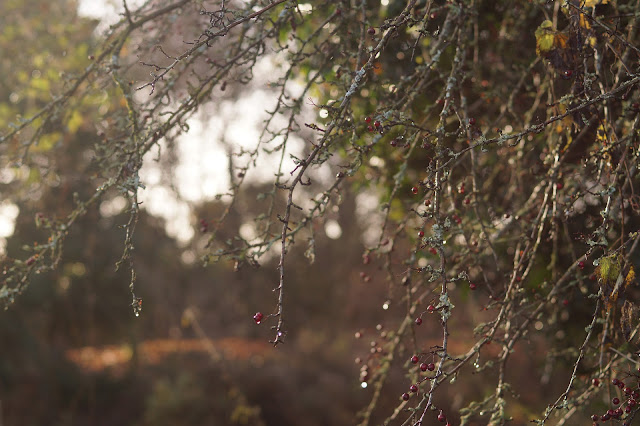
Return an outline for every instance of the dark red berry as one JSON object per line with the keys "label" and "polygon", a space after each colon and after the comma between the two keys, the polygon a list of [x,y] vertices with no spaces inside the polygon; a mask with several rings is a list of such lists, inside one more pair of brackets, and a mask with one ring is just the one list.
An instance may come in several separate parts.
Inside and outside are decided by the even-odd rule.
{"label": "dark red berry", "polygon": [[631,407],[635,406],[637,402],[636,401],[635,399],[629,399],[628,403],[627,404]]}
{"label": "dark red berry", "polygon": [[418,237],[420,238],[424,237],[424,233],[421,229],[418,233]]}
{"label": "dark red berry", "polygon": [[632,389],[629,387],[625,387],[623,391],[626,393],[624,394],[630,394],[632,393]]}
{"label": "dark red berry", "polygon": [[620,402],[619,398],[615,397],[612,399],[612,403],[615,405],[618,405]]}
{"label": "dark red berry", "polygon": [[373,119],[369,116],[366,116],[368,117],[364,117],[366,118],[364,119],[367,124],[369,124],[372,120]]}
{"label": "dark red berry", "polygon": [[93,55],[89,55],[88,58],[90,60],[94,60],[95,58],[95,56]]}
{"label": "dark red berry", "polygon": [[430,247],[429,250],[431,254],[435,255],[437,254],[437,250],[433,247]]}
{"label": "dark red berry", "polygon": [[470,290],[476,290],[477,286],[475,283],[470,283],[469,286]]}
{"label": "dark red berry", "polygon": [[558,182],[556,185],[556,188],[559,190],[563,189],[564,186],[562,182]]}
{"label": "dark red berry", "polygon": [[626,406],[624,410],[625,412],[626,413],[630,413],[632,409],[631,406]]}
{"label": "dark red berry", "polygon": [[420,363],[420,370],[423,371],[423,372],[428,370],[428,365],[426,363],[422,363],[421,365]]}
{"label": "dark red berry", "polygon": [[468,124],[472,126],[476,124],[476,119],[472,117],[468,119]]}
{"label": "dark red berry", "polygon": [[625,386],[624,382],[620,381],[619,381],[617,385],[618,388],[623,389]]}
{"label": "dark red berry", "polygon": [[411,358],[411,362],[414,364],[417,364],[419,361],[419,357],[417,355],[413,355]]}
{"label": "dark red berry", "polygon": [[640,109],[640,103],[633,103],[632,106],[632,108],[636,110]]}
{"label": "dark red berry", "polygon": [[412,194],[416,195],[416,193],[417,195],[419,190],[418,187],[415,186],[411,188],[411,190]]}
{"label": "dark red berry", "polygon": [[585,262],[583,261],[579,261],[578,264],[578,266],[581,270],[584,269],[585,265]]}
{"label": "dark red berry", "polygon": [[435,365],[434,363],[431,363],[427,364],[427,370],[432,371],[436,370],[435,369]]}
{"label": "dark red berry", "polygon": [[373,132],[375,130],[373,126],[369,125],[368,127],[367,125],[367,129],[369,132]]}
{"label": "dark red berry", "polygon": [[257,312],[253,317],[254,320],[256,324],[260,324],[264,316],[263,315],[261,312]]}
{"label": "dark red berry", "polygon": [[611,417],[611,415],[607,413],[605,413],[605,414],[601,416],[601,420],[604,421],[606,421],[610,419]]}
{"label": "dark red berry", "polygon": [[595,414],[594,413],[591,417],[591,418],[594,422],[599,420],[599,416]]}
{"label": "dark red berry", "polygon": [[469,198],[465,198],[464,200],[464,204],[466,205],[470,204],[470,200]]}
{"label": "dark red berry", "polygon": [[370,35],[375,35],[376,31],[375,28],[371,27],[367,30],[367,33]]}
{"label": "dark red berry", "polygon": [[617,386],[620,381],[616,378],[612,379],[612,385]]}
{"label": "dark red berry", "polygon": [[410,399],[410,395],[406,392],[402,394],[402,398],[404,401],[408,401]]}
{"label": "dark red berry", "polygon": [[430,207],[431,201],[430,199],[426,199],[424,202],[424,205],[428,207],[429,205]]}
{"label": "dark red berry", "polygon": [[437,418],[439,422],[444,422],[446,421],[446,417],[443,412],[442,410],[441,410]]}
{"label": "dark red berry", "polygon": [[435,306],[431,304],[427,307],[427,310],[431,313],[433,313],[435,310]]}
{"label": "dark red berry", "polygon": [[410,387],[410,391],[413,393],[416,393],[418,390],[418,386],[416,384],[412,384]]}
{"label": "dark red berry", "polygon": [[564,306],[568,306],[569,304],[569,300],[565,299],[562,301],[562,302]]}
{"label": "dark red berry", "polygon": [[374,127],[377,129],[381,127],[381,125],[380,121],[377,121],[377,119],[374,123]]}
{"label": "dark red berry", "polygon": [[423,322],[422,318],[419,317],[415,319],[415,324],[418,326],[420,326]]}
{"label": "dark red berry", "polygon": [[573,73],[573,71],[571,70],[565,70],[562,74],[563,79],[565,79],[567,80],[571,78]]}
{"label": "dark red berry", "polygon": [[393,147],[397,147],[398,144],[397,139],[393,139],[390,141],[390,145]]}

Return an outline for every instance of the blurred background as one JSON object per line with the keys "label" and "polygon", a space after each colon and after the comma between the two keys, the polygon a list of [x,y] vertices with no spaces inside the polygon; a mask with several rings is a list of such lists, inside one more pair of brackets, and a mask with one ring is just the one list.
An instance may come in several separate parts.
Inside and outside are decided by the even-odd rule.
{"label": "blurred background", "polygon": [[[273,319],[255,325],[252,316],[257,312],[272,313],[276,304],[277,258],[266,256],[260,267],[222,262],[204,267],[200,261],[208,238],[206,227],[228,207],[228,198],[215,196],[229,187],[226,152],[256,139],[269,93],[265,88],[272,65],[264,62],[251,85],[228,87],[215,109],[190,121],[191,132],[171,142],[169,154],[154,162],[159,152],[151,152],[140,174],[147,188],[141,192],[142,210],[134,238],[137,293],[143,300],[142,314],[137,318],[130,307],[129,271],[114,269],[123,252],[124,229],[129,217],[125,199],[113,193],[79,220],[66,240],[64,255],[55,271],[38,274],[14,304],[0,313],[0,426],[47,425],[353,425],[374,394],[366,367],[383,355],[382,343],[403,317],[405,306],[393,305],[400,291],[385,284],[387,270],[376,259],[363,258],[364,248],[380,218],[376,193],[365,186],[345,187],[340,200],[315,229],[315,262],[311,264],[302,249],[289,253],[286,301],[287,336],[285,345],[271,346]],[[119,18],[120,3],[60,0],[2,0],[0,8],[0,129],[6,128],[17,116],[29,117],[51,99],[56,87],[71,84],[68,76],[84,70],[103,31]],[[87,97],[71,107],[65,128],[44,139],[31,151],[29,164],[19,164],[3,153],[0,175],[0,245],[4,262],[25,256],[24,248],[48,236],[36,224],[43,218],[65,217],[75,206],[76,199],[87,199],[96,188],[87,184],[87,176],[97,174],[90,147],[101,142],[102,117],[113,109],[111,94],[106,88],[103,96]],[[508,397],[516,424],[524,424],[545,409],[549,395],[560,395],[567,381],[553,381],[554,373],[570,377],[571,359],[547,357],[544,335],[520,342],[510,362],[510,382],[523,392]],[[253,212],[264,210],[265,200],[258,196],[272,189],[256,166],[217,237],[223,241],[239,234],[250,240]],[[459,291],[455,301],[457,315],[450,322],[452,353],[464,353],[475,341],[471,331],[485,318],[486,294],[471,299],[468,291]],[[465,382],[438,389],[436,404],[452,412],[494,391],[493,373],[464,370]],[[371,419],[377,425],[392,412],[409,383],[406,375],[412,350],[401,345],[391,374]],[[424,350],[441,343],[441,326],[435,321],[426,321],[419,330]],[[315,176],[319,182],[332,180],[336,170]],[[410,252],[406,241],[394,247],[400,252]],[[570,317],[559,314],[558,323],[566,325]],[[403,265],[392,265],[400,276]],[[144,83],[147,69],[137,77]],[[182,44],[182,33],[172,43]]]}

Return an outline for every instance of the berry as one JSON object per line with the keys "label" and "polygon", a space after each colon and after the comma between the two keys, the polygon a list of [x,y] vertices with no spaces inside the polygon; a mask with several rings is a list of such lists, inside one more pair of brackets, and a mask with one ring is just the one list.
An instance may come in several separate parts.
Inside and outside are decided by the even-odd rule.
{"label": "berry", "polygon": [[412,384],[410,387],[410,391],[413,393],[416,393],[418,390],[418,386],[416,384]]}
{"label": "berry", "polygon": [[429,250],[431,254],[436,255],[437,255],[437,251],[434,247],[430,247]]}
{"label": "berry", "polygon": [[632,106],[632,108],[636,110],[640,109],[640,103],[633,103]]}
{"label": "berry", "polygon": [[426,363],[422,363],[421,365],[420,363],[420,370],[423,371],[423,372],[428,370],[428,365]]}
{"label": "berry", "polygon": [[598,378],[594,378],[592,381],[593,386],[599,386],[600,382]]}
{"label": "berry", "polygon": [[562,301],[562,302],[564,306],[568,306],[569,304],[569,300],[565,299]]}
{"label": "berry", "polygon": [[566,80],[570,79],[572,77],[573,71],[571,70],[565,70],[562,74],[562,78]]}
{"label": "berry", "polygon": [[431,363],[427,364],[427,370],[432,371],[436,370],[435,369],[435,365],[434,363]]}
{"label": "berry", "polygon": [[410,395],[406,392],[402,394],[402,398],[404,401],[408,401],[410,399]]}
{"label": "berry", "polygon": [[422,230],[418,232],[418,237],[420,238],[424,237],[424,233]]}
{"label": "berry", "polygon": [[619,381],[617,385],[618,388],[623,389],[625,386],[624,382],[620,381]]}
{"label": "berry", "polygon": [[381,127],[381,125],[380,121],[377,121],[377,119],[374,123],[374,127],[377,129]]}
{"label": "berry", "polygon": [[367,30],[367,32],[368,34],[374,36],[376,32],[375,28],[371,27]]}
{"label": "berry", "polygon": [[469,198],[465,198],[464,200],[464,204],[466,205],[470,204],[470,200]]}
{"label": "berry", "polygon": [[625,394],[630,394],[632,393],[632,389],[629,387],[625,387],[624,390]]}
{"label": "berry", "polygon": [[260,324],[264,316],[261,312],[257,312],[253,317],[254,320],[256,324]]}
{"label": "berry", "polygon": [[411,188],[411,190],[412,194],[416,195],[416,193],[417,195],[419,190],[418,187],[415,186]]}
{"label": "berry", "polygon": [[612,403],[615,405],[618,405],[620,402],[619,398],[615,397],[612,399]]}
{"label": "berry", "polygon": [[95,56],[93,55],[89,55],[88,58],[90,60],[94,60],[95,58]]}
{"label": "berry", "polygon": [[431,202],[431,200],[430,199],[426,199],[424,202],[424,204],[426,207],[430,206]]}
{"label": "berry", "polygon": [[422,318],[419,317],[415,319],[415,324],[418,326],[420,326],[423,322]]}
{"label": "berry", "polygon": [[617,386],[620,381],[616,378],[615,377],[612,381],[612,385]]}
{"label": "berry", "polygon": [[564,186],[562,182],[558,182],[556,185],[556,188],[559,190],[563,189]]}
{"label": "berry", "polygon": [[413,355],[411,358],[411,362],[414,364],[417,364],[419,361],[419,357],[417,355]]}
{"label": "berry", "polygon": [[374,127],[370,125],[366,127],[368,128],[366,129],[370,132],[373,132],[374,131]]}
{"label": "berry", "polygon": [[460,225],[462,221],[460,217],[455,214],[454,215],[453,213],[452,218],[456,223],[456,224]]}
{"label": "berry", "polygon": [[390,141],[390,145],[393,147],[397,147],[398,143],[397,139],[393,139]]}
{"label": "berry", "polygon": [[472,117],[468,119],[468,124],[472,126],[476,124],[476,119]]}
{"label": "berry", "polygon": [[427,310],[431,313],[433,313],[435,309],[435,306],[431,304],[427,307]]}
{"label": "berry", "polygon": [[369,116],[366,116],[368,117],[364,117],[366,118],[364,119],[367,124],[369,124],[372,120],[373,119]]}
{"label": "berry", "polygon": [[583,261],[579,261],[578,264],[578,266],[581,270],[584,269],[585,265],[585,262]]}
{"label": "berry", "polygon": [[628,404],[627,402],[628,406],[632,407],[636,405],[636,403],[637,403],[635,399],[629,399]]}
{"label": "berry", "polygon": [[594,413],[591,417],[591,418],[594,422],[599,420],[599,416],[595,414]]}
{"label": "berry", "polygon": [[440,412],[437,418],[439,422],[444,422],[446,421],[446,417],[441,409]]}
{"label": "berry", "polygon": [[476,290],[477,286],[475,283],[470,283],[469,286],[470,290]]}

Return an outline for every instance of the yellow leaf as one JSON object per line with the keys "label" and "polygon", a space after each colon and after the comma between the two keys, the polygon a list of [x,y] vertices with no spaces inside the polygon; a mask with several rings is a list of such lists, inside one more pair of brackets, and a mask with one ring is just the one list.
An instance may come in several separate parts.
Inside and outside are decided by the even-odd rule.
{"label": "yellow leaf", "polygon": [[546,53],[553,47],[554,41],[554,32],[552,29],[553,23],[548,20],[544,20],[540,25],[535,31],[536,43],[536,53],[540,56]]}
{"label": "yellow leaf", "polygon": [[69,130],[72,134],[75,134],[83,123],[84,120],[81,114],[76,110],[72,114],[67,123],[67,126]]}

